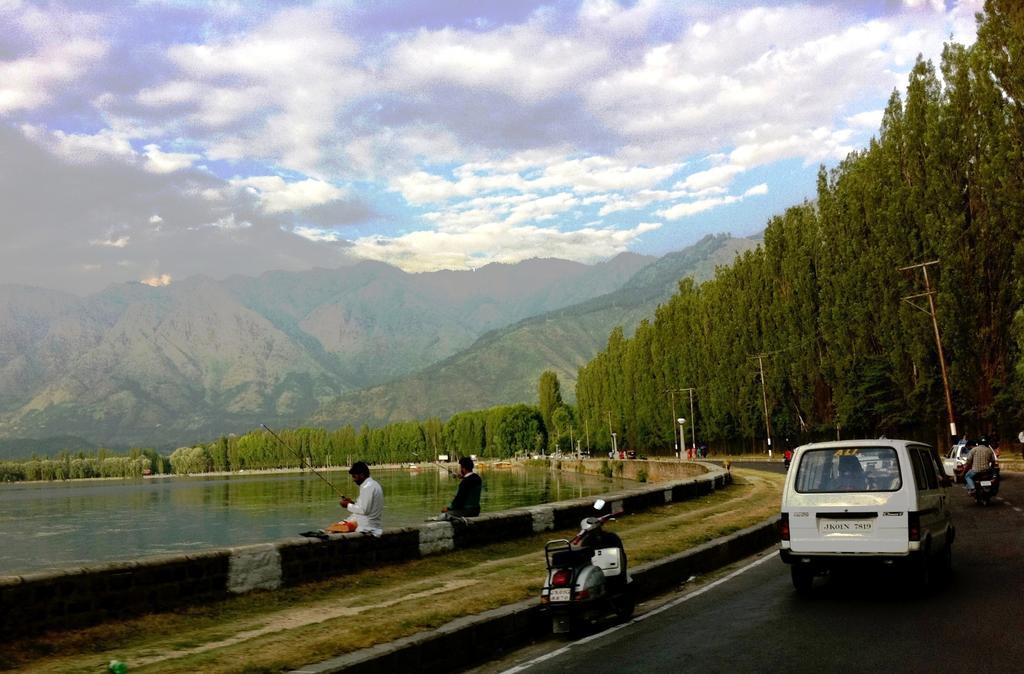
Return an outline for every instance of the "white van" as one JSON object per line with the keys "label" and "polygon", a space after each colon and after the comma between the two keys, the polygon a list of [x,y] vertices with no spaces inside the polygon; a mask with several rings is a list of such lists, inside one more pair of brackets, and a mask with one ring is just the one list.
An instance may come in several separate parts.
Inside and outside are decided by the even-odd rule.
{"label": "white van", "polygon": [[936,453],[929,445],[907,440],[871,439],[808,444],[797,448],[786,476],[782,498],[780,532],[780,558],[791,567],[793,585],[801,594],[811,591],[814,577],[840,565],[874,563],[903,565],[910,570],[913,580],[922,587],[928,584],[933,562],[948,570],[955,533],[949,509],[948,480]]}

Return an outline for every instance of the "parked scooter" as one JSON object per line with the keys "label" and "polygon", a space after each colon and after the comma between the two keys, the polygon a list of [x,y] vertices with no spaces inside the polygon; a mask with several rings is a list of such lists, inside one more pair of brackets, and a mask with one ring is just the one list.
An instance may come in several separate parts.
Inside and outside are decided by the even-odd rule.
{"label": "parked scooter", "polygon": [[[571,540],[562,539],[550,541],[545,545],[547,568],[547,579],[541,594],[542,612],[550,614],[552,621],[552,629],[555,634],[577,633],[590,624],[614,614],[619,620],[628,620],[635,610],[635,601],[630,585],[632,581],[627,572],[627,557],[621,540],[615,533],[603,531],[603,525],[622,513],[609,513],[603,516],[583,518],[579,533]],[[598,498],[593,507],[600,512],[605,506],[605,502]]]}

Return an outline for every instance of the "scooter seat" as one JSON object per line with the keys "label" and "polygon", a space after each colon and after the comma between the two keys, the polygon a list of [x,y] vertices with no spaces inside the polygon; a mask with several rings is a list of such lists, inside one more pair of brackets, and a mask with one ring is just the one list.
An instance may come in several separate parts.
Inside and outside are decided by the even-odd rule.
{"label": "scooter seat", "polygon": [[591,551],[584,549],[576,549],[574,550],[560,550],[553,553],[551,557],[551,562],[554,567],[571,567],[589,563],[592,553]]}

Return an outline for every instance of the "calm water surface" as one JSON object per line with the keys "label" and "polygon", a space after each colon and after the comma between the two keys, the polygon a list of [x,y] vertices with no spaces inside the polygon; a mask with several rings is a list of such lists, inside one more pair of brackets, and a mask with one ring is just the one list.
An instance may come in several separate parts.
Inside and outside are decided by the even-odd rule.
{"label": "calm water surface", "polygon": [[[272,541],[323,527],[346,516],[330,487],[313,474],[253,475],[59,483],[0,484],[0,576],[46,569],[74,567],[105,561],[138,559],[149,555],[184,552]],[[484,470],[483,511],[493,511],[602,493],[625,486],[625,481],[538,469]],[[385,491],[385,526],[405,526],[421,522],[447,505],[459,482],[435,467],[421,471],[381,470],[372,472]],[[332,472],[325,475],[343,493],[355,498],[358,489],[345,472]]]}

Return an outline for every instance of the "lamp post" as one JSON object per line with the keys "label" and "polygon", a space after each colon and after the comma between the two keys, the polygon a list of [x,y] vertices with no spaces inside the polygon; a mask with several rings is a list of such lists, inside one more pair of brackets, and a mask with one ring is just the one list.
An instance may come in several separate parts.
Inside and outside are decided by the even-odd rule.
{"label": "lamp post", "polygon": [[612,446],[613,452],[616,459],[618,457],[617,442],[617,433],[613,431],[611,435],[612,437]]}
{"label": "lamp post", "polygon": [[[679,417],[677,421],[679,425],[679,434],[681,438],[684,438],[683,445],[685,445],[685,435],[684,426],[687,419]],[[683,452],[684,451],[680,450],[679,455],[679,460],[682,461],[683,459]]]}

